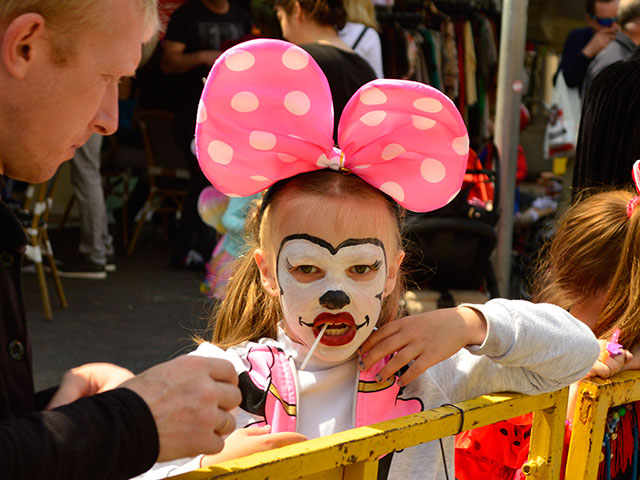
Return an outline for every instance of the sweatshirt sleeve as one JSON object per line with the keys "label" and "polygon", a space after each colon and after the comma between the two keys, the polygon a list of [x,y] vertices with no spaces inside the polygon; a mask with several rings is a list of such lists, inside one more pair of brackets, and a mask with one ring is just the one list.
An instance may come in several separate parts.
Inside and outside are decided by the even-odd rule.
{"label": "sweatshirt sleeve", "polygon": [[155,421],[144,400],[131,390],[121,388],[97,395],[80,399],[70,404],[52,410],[33,413],[20,418],[0,421],[0,476],[14,480],[61,479],[67,480],[82,479],[127,479],[149,468],[158,456],[159,442]]}
{"label": "sweatshirt sleeve", "polygon": [[588,373],[599,354],[599,346],[595,337],[588,327],[561,308],[550,304],[536,304],[519,300],[494,299],[483,305],[463,305],[474,309],[483,314],[487,322],[487,337],[481,346],[472,346],[462,350],[448,360],[428,370],[452,402],[467,400],[484,394],[503,391],[510,391],[531,394],[536,394],[560,389],[578,380]]}

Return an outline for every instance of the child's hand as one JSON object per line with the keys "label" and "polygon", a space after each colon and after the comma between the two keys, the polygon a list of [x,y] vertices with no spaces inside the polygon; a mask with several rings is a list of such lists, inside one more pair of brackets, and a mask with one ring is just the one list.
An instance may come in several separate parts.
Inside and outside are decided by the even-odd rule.
{"label": "child's hand", "polygon": [[301,434],[293,432],[281,432],[271,434],[271,426],[267,425],[262,427],[240,428],[229,435],[225,440],[225,444],[223,449],[220,453],[211,455],[205,455],[201,461],[201,466],[204,467],[256,453],[270,450],[307,440],[307,437]]}
{"label": "child's hand", "polygon": [[[631,363],[634,357],[630,351],[622,349],[622,352],[612,357],[607,350],[607,345],[610,343],[606,340],[599,340],[601,354],[594,364],[591,370],[587,376],[587,378],[595,376],[605,379],[610,377],[626,369],[626,365]],[[640,365],[636,365],[635,368],[640,368]],[[636,360],[635,364],[639,364]]]}
{"label": "child's hand", "polygon": [[398,380],[399,385],[407,385],[430,367],[448,358],[467,345],[481,345],[486,337],[486,320],[480,312],[468,307],[457,307],[428,312],[405,317],[386,324],[376,331],[364,342],[359,351],[362,356],[359,368],[366,370],[388,355],[398,352],[379,373],[381,381],[387,379],[402,367],[411,363],[410,367]]}

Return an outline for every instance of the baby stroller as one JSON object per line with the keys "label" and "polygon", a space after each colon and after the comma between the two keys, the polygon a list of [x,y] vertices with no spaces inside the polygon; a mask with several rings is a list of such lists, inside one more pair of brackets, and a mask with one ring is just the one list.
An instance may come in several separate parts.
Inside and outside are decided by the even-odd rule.
{"label": "baby stroller", "polygon": [[490,258],[497,241],[495,228],[498,218],[497,192],[498,173],[497,150],[492,143],[487,148],[484,166],[474,151],[470,150],[466,173],[461,191],[448,205],[435,211],[426,213],[410,213],[407,218],[405,236],[409,242],[408,248],[407,277],[409,289],[429,290],[439,292],[438,308],[456,306],[451,290],[474,290],[482,292],[491,299],[498,296],[497,282]]}

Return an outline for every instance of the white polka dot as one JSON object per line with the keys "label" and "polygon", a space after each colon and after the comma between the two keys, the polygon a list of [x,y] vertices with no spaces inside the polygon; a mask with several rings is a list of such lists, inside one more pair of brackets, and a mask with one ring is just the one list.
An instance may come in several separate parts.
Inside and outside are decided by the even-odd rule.
{"label": "white polka dot", "polygon": [[430,129],[436,125],[436,121],[429,118],[424,117],[415,115],[412,115],[412,122],[415,128],[419,130],[426,130]]}
{"label": "white polka dot", "polygon": [[372,111],[365,114],[359,120],[366,125],[371,127],[376,126],[383,122],[386,116],[386,111],[376,110],[378,111]]}
{"label": "white polka dot", "polygon": [[442,104],[439,100],[432,98],[421,98],[414,101],[413,104],[414,107],[419,110],[430,113],[436,113],[440,112],[443,108]]}
{"label": "white polka dot", "polygon": [[401,154],[406,152],[405,148],[398,144],[393,143],[386,146],[383,150],[381,156],[383,160],[387,161],[391,160]]}
{"label": "white polka dot", "polygon": [[273,133],[262,131],[255,130],[250,133],[249,142],[252,147],[258,150],[271,150],[276,144],[276,137]]}
{"label": "white polka dot", "polygon": [[366,169],[372,166],[370,165],[372,164],[362,164],[364,165],[359,165],[352,168],[356,169]]}
{"label": "white polka dot", "polygon": [[439,160],[431,158],[427,158],[422,162],[420,170],[422,175],[425,180],[431,183],[438,183],[442,181],[446,176],[446,169],[444,165]]}
{"label": "white polka dot", "polygon": [[380,190],[395,199],[395,200],[400,202],[404,200],[405,194],[401,186],[394,182],[386,182],[380,186]]}
{"label": "white polka dot", "polygon": [[311,103],[309,98],[304,92],[298,91],[291,91],[285,96],[284,103],[285,108],[291,113],[295,115],[300,116],[305,115],[309,111],[311,107]]}
{"label": "white polka dot", "polygon": [[233,193],[227,193],[226,196],[234,198],[240,198],[241,196],[241,195]]}
{"label": "white polka dot", "polygon": [[255,59],[253,55],[249,52],[244,50],[238,50],[228,55],[225,59],[225,64],[230,70],[238,72],[247,70],[251,68],[255,63]]}
{"label": "white polka dot", "polygon": [[282,62],[284,66],[292,70],[299,70],[304,69],[308,65],[309,61],[309,55],[298,47],[292,46],[283,54],[282,58]]}
{"label": "white polka dot", "polygon": [[257,175],[253,175],[255,176],[250,176],[251,179],[255,181],[261,182],[268,181],[268,178],[267,178],[263,176]]}
{"label": "white polka dot", "polygon": [[287,154],[283,153],[278,153],[278,156],[280,160],[286,163],[290,163],[296,161],[298,158],[292,155]]}
{"label": "white polka dot", "polygon": [[316,162],[316,165],[319,167],[327,167],[330,165],[330,161],[326,154],[321,154],[318,158]]}
{"label": "white polka dot", "polygon": [[214,140],[209,145],[207,150],[209,155],[214,162],[224,165],[229,164],[232,160],[233,152],[233,148],[227,144],[221,141]]}
{"label": "white polka dot", "polygon": [[204,123],[207,119],[208,117],[206,108],[205,104],[201,101],[199,103],[197,114],[197,123]]}
{"label": "white polka dot", "polygon": [[455,138],[452,143],[452,147],[455,152],[460,155],[467,155],[469,148],[469,139],[467,135]]}
{"label": "white polka dot", "polygon": [[235,111],[243,113],[255,111],[259,105],[259,101],[257,96],[251,92],[244,91],[236,94],[232,97],[231,102],[231,106]]}
{"label": "white polka dot", "polygon": [[360,102],[366,105],[380,105],[386,103],[387,99],[386,95],[379,89],[374,87],[371,87],[366,89],[360,94],[359,98]]}
{"label": "white polka dot", "polygon": [[462,190],[460,189],[459,189],[448,199],[447,204],[451,202],[459,193]]}

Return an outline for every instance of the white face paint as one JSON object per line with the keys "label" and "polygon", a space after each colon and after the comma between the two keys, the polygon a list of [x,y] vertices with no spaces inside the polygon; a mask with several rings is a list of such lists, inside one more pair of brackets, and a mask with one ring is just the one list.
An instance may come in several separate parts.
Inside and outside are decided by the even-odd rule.
{"label": "white face paint", "polygon": [[386,255],[382,242],[376,238],[360,239],[349,239],[335,247],[322,239],[308,235],[301,234],[287,237],[282,241],[277,260],[277,273],[281,296],[281,301],[287,333],[293,340],[311,347],[317,335],[325,323],[330,323],[314,354],[325,361],[338,362],[349,359],[372,332],[380,314],[387,273]]}

